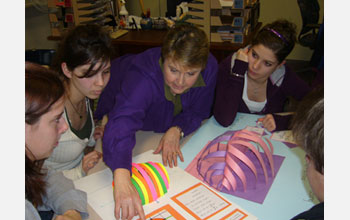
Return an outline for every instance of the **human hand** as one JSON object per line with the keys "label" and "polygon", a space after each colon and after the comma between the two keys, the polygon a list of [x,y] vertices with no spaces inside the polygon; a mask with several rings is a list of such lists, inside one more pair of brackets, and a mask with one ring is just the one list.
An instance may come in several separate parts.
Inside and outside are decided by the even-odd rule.
{"label": "human hand", "polygon": [[99,160],[102,156],[102,153],[99,152],[95,150],[92,151],[84,156],[82,160],[82,168],[86,174],[91,169],[97,164]]}
{"label": "human hand", "polygon": [[274,118],[272,114],[267,114],[265,117],[257,119],[259,120],[257,121],[261,121],[264,127],[265,128],[270,132],[274,131],[276,128],[276,124]]}
{"label": "human hand", "polygon": [[104,130],[104,126],[96,126],[94,132],[93,136],[95,140],[97,140],[103,137]]}
{"label": "human hand", "polygon": [[79,212],[75,210],[70,210],[66,211],[63,215],[59,215],[54,218],[54,220],[81,220],[82,218]]}
{"label": "human hand", "polygon": [[[126,169],[121,168],[114,171],[114,192],[113,192],[115,203],[115,215],[116,219],[130,220],[138,214],[141,220],[146,220],[141,200],[137,191],[133,184],[132,184],[130,175],[130,171]],[[119,214],[121,209],[121,215]]]}
{"label": "human hand", "polygon": [[237,51],[237,54],[236,59],[241,60],[245,62],[248,62],[248,55],[249,49],[247,46],[246,48],[242,48]]}
{"label": "human hand", "polygon": [[163,136],[161,139],[157,148],[153,153],[156,154],[160,153],[161,150],[162,152],[162,160],[164,165],[167,166],[168,163],[170,168],[174,167],[172,165],[177,166],[177,156],[179,156],[180,160],[184,163],[184,159],[182,153],[180,149],[180,136],[181,138],[180,130],[175,127],[170,127],[167,131]]}

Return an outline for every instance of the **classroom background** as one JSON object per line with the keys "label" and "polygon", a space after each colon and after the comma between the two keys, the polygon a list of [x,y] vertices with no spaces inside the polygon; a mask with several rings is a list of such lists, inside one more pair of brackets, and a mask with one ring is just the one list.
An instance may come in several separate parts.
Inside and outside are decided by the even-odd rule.
{"label": "classroom background", "polygon": [[[25,49],[54,49],[57,42],[48,40],[47,38],[50,34],[50,25],[47,13],[40,11],[31,4],[34,0],[25,0],[26,5],[25,12]],[[260,11],[259,22],[262,22],[262,25],[269,23],[280,18],[284,18],[294,22],[297,26],[297,33],[299,33],[302,26],[302,20],[297,0],[292,1],[288,0],[260,0]],[[165,16],[167,12],[167,0],[143,0],[145,8],[150,8],[151,14],[152,17]],[[296,44],[295,48],[287,58],[289,60],[293,60],[310,61],[313,51],[309,48]],[[138,0],[127,0],[125,5],[130,15],[141,15],[141,8]],[[323,23],[324,11],[324,0],[318,0],[320,8],[320,19],[319,23]],[[46,2],[44,1],[40,0],[40,2]],[[175,0],[171,0],[175,2]]]}

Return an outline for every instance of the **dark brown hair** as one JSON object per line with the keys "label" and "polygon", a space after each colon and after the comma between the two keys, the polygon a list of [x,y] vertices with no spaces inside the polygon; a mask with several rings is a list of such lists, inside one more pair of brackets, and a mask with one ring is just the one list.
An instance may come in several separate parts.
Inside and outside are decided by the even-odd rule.
{"label": "dark brown hair", "polygon": [[[31,125],[38,123],[42,115],[50,111],[52,105],[65,95],[65,92],[63,84],[56,74],[49,70],[37,64],[26,62],[25,67],[25,123]],[[36,206],[42,204],[42,196],[45,195],[45,187],[44,174],[40,172],[44,160],[30,160],[27,154],[32,154],[26,146],[25,161],[25,197]]]}
{"label": "dark brown hair", "polygon": [[293,49],[296,41],[296,25],[287,20],[281,19],[266,25],[259,31],[257,35],[252,42],[252,46],[256,45],[261,44],[273,51],[279,63],[281,63],[290,53]]}
{"label": "dark brown hair", "polygon": [[189,24],[182,24],[170,30],[167,34],[163,42],[162,51],[162,63],[167,58],[172,58],[182,63],[188,67],[200,67],[203,69],[205,68],[209,54],[209,44],[208,39],[204,31],[197,27]]}
{"label": "dark brown hair", "polygon": [[294,137],[299,146],[301,146],[310,157],[315,166],[316,170],[322,174],[323,174],[324,170],[324,88],[318,88],[309,93],[299,104],[295,116],[293,117],[292,126],[293,137]]}
{"label": "dark brown hair", "polygon": [[[63,73],[61,67],[61,63],[65,62],[67,64],[67,68],[72,72],[76,67],[92,62],[89,68],[81,78],[91,77],[96,74],[102,67],[106,65],[109,60],[114,56],[114,52],[112,43],[108,33],[104,30],[101,26],[92,24],[87,25],[79,25],[68,31],[58,46],[58,49],[53,61],[52,68],[59,73],[63,79],[68,80],[68,79]],[[92,71],[96,64],[102,60],[102,65],[98,67],[97,71]]]}

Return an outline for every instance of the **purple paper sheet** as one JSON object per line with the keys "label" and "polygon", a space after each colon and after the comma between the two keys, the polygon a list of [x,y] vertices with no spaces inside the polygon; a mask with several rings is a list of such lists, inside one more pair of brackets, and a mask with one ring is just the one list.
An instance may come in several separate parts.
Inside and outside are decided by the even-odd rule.
{"label": "purple paper sheet", "polygon": [[[274,179],[271,174],[271,170],[269,166],[267,170],[268,172],[268,182],[266,185],[263,170],[256,157],[251,151],[245,153],[256,167],[258,176],[257,183],[253,173],[244,163],[240,162],[239,165],[245,173],[247,180],[247,189],[244,193],[243,189],[243,185],[239,178],[234,174],[236,178],[238,184],[236,185],[238,186],[236,191],[228,191],[227,189],[223,188],[222,192],[245,199],[262,204],[272,184]],[[185,170],[192,175],[198,179],[204,182],[202,177],[198,174],[197,167],[197,162],[202,152],[206,147],[204,147],[197,155],[188,166]],[[284,159],[284,156],[273,155],[273,159],[275,168],[275,177],[279,170]],[[202,165],[201,169],[207,170],[209,166],[215,163],[222,161],[218,158],[211,158],[207,163]],[[265,154],[260,152],[265,164],[269,164]]]}
{"label": "purple paper sheet", "polygon": [[286,142],[281,142],[284,143],[287,147],[291,148],[293,148],[297,147],[297,145],[292,143]]}

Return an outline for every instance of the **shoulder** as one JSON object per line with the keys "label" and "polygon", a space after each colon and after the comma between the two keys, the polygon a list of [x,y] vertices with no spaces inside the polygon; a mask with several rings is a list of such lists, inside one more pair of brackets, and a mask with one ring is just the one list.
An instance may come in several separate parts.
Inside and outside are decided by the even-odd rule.
{"label": "shoulder", "polygon": [[112,72],[119,71],[124,71],[128,70],[129,67],[134,66],[144,67],[151,64],[152,63],[158,62],[159,57],[160,59],[161,52],[161,48],[159,47],[154,47],[156,48],[151,48],[140,53],[136,54],[127,54],[116,58],[111,61],[111,70]]}
{"label": "shoulder", "polygon": [[302,91],[305,93],[309,92],[311,90],[306,81],[305,81],[298,76],[288,65],[284,65],[285,69],[285,74],[282,86],[280,87],[285,87],[290,89],[293,90],[293,88],[298,88],[299,93],[300,92]]}
{"label": "shoulder", "polygon": [[157,87],[163,85],[163,76],[159,62],[161,55],[161,48],[157,47],[158,48],[152,48],[145,51],[135,56],[128,70],[124,81],[122,87],[133,87],[130,89],[137,89],[136,86],[141,86],[145,89],[151,89],[152,85],[157,85]]}
{"label": "shoulder", "polygon": [[217,60],[212,53],[209,53],[207,64],[208,65],[218,66],[218,64]]}
{"label": "shoulder", "polygon": [[154,64],[158,65],[159,63],[159,59],[161,56],[161,47],[155,47],[146,50],[136,55],[135,56],[133,62],[134,65],[143,66],[147,66],[149,69],[149,66],[153,66]]}
{"label": "shoulder", "polygon": [[212,79],[216,79],[216,77],[218,70],[218,63],[215,57],[210,53],[208,58],[206,66],[204,70],[203,72],[202,70],[202,76],[203,78],[206,82],[212,80]]}
{"label": "shoulder", "polygon": [[232,58],[233,58],[233,54],[230,54],[230,55],[225,58],[225,59],[221,61],[219,65],[221,69],[222,68],[229,68],[227,69],[231,68]]}
{"label": "shoulder", "polygon": [[324,204],[323,202],[314,206],[310,209],[304,212],[299,214],[293,218],[291,219],[294,220],[301,220],[306,219],[315,220],[319,220],[324,219]]}

